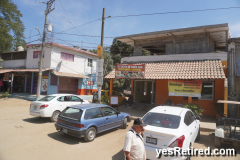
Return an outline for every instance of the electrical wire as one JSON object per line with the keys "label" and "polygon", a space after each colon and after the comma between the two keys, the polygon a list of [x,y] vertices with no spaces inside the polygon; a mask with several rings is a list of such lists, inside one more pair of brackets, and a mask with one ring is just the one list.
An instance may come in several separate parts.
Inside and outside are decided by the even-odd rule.
{"label": "electrical wire", "polygon": [[219,8],[211,9],[195,10],[182,11],[168,12],[155,13],[145,14],[132,15],[118,16],[112,16],[108,18],[118,18],[129,17],[144,16],[156,15],[171,14],[184,13],[197,12],[210,11],[219,10],[234,9],[239,9],[240,7],[228,7],[226,8]]}
{"label": "electrical wire", "polygon": [[[71,21],[66,12],[62,4],[61,0],[59,0],[60,3],[69,21],[69,22],[74,28],[75,29],[81,34],[77,28],[76,26],[75,28],[75,26]],[[84,37],[89,43],[90,43],[86,37]]]}
{"label": "electrical wire", "polygon": [[[101,38],[101,36],[85,35],[73,34],[59,32],[54,32],[57,34],[71,35],[77,36],[81,36],[94,37]],[[115,37],[103,37],[106,38],[117,38]]]}

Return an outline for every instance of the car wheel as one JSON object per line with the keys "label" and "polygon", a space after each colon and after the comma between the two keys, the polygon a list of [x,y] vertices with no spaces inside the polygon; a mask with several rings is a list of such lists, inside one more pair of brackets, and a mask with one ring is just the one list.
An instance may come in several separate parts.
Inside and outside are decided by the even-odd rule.
{"label": "car wheel", "polygon": [[220,148],[221,146],[221,138],[215,136],[215,147]]}
{"label": "car wheel", "polygon": [[84,137],[85,141],[90,142],[94,140],[96,136],[96,129],[94,127],[90,127],[86,132],[86,133]]}
{"label": "car wheel", "polygon": [[200,139],[200,129],[199,127],[197,138],[196,136],[196,141],[199,141]]}
{"label": "car wheel", "polygon": [[122,129],[126,129],[127,127],[127,118],[124,118],[123,123],[121,127]]}
{"label": "car wheel", "polygon": [[50,119],[52,120],[50,121],[56,122],[60,113],[60,111],[54,111]]}

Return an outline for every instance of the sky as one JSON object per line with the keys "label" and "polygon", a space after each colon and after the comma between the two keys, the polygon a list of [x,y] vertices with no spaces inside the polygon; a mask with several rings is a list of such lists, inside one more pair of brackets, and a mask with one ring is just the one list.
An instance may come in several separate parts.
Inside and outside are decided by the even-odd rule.
{"label": "sky", "polygon": [[[197,12],[162,14],[158,14],[146,16],[139,16],[117,17],[116,16],[136,15],[143,14],[159,13],[183,11],[199,10],[221,8],[236,7],[240,7],[240,0],[56,0],[52,7],[55,8],[52,12],[48,14],[48,20],[53,26],[53,32],[48,32],[47,42],[51,41],[69,46],[78,46],[85,49],[97,49],[97,47],[101,41],[101,32],[102,20],[101,22],[103,8],[105,8],[104,42],[104,46],[111,46],[114,37],[150,32],[174,29],[217,24],[228,23],[232,37],[240,37],[240,8],[234,9]],[[25,25],[25,29],[24,33],[26,42],[30,44],[41,43],[39,33],[35,28],[38,27],[41,35],[43,33],[44,25],[46,4],[40,2],[47,2],[47,0],[12,0],[12,2],[16,4],[23,16],[21,19]],[[90,35],[88,36],[80,36],[82,35]],[[111,16],[110,19],[106,17]],[[53,39],[50,38],[52,34]]]}

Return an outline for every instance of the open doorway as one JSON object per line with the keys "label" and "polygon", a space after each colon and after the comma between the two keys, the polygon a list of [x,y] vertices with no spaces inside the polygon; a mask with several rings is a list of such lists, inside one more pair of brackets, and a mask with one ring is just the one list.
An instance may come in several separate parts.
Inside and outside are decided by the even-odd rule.
{"label": "open doorway", "polygon": [[153,104],[155,103],[155,81],[149,80],[135,80],[134,83],[134,102],[138,102],[142,103]]}

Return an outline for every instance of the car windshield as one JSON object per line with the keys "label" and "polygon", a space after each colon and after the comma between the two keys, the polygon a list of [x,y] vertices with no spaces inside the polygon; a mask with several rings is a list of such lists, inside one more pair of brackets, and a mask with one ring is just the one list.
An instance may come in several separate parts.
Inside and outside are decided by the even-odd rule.
{"label": "car windshield", "polygon": [[54,96],[46,96],[42,98],[37,101],[50,101],[54,98],[56,97]]}
{"label": "car windshield", "polygon": [[65,118],[70,119],[75,121],[79,121],[81,117],[82,113],[82,110],[74,108],[69,107],[65,109],[64,109],[59,116]]}
{"label": "car windshield", "polygon": [[179,126],[181,117],[179,116],[167,114],[151,112],[147,113],[143,118],[143,122],[148,125],[159,127],[166,128],[177,129]]}

